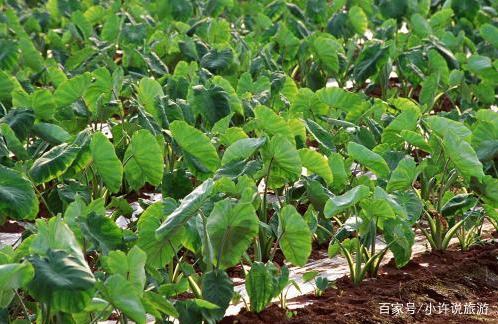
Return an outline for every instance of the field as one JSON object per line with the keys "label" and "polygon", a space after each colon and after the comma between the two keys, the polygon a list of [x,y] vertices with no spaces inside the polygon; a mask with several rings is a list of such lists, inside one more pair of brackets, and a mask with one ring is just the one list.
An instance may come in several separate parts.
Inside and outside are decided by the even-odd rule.
{"label": "field", "polygon": [[0,324],[178,323],[182,324],[385,323],[498,323],[498,317],[498,76],[498,2],[494,0],[168,0],[154,1],[120,0],[0,0]]}

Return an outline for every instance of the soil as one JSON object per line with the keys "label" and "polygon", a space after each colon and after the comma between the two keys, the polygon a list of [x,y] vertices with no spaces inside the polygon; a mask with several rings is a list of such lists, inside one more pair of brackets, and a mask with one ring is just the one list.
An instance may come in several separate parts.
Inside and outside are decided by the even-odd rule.
{"label": "soil", "polygon": [[[308,324],[331,323],[343,324],[362,323],[390,323],[394,324],[417,323],[447,324],[498,323],[498,242],[472,248],[469,252],[453,251],[426,253],[416,257],[402,269],[396,269],[392,261],[381,268],[379,279],[367,279],[358,287],[354,287],[350,282],[348,277],[343,277],[336,282],[337,289],[328,289],[320,298],[313,295],[301,296],[289,301],[301,304],[312,302],[312,304],[298,309],[286,311],[274,303],[258,315],[244,310],[238,315],[227,317],[220,323],[227,324],[266,324]],[[487,314],[479,314],[452,314],[459,303],[463,312],[466,305],[487,303]],[[403,304],[402,315],[394,315],[390,306],[391,313],[380,315],[380,303]],[[407,311],[407,303],[414,303],[415,309],[413,316]],[[444,305],[449,305],[445,315]]]}

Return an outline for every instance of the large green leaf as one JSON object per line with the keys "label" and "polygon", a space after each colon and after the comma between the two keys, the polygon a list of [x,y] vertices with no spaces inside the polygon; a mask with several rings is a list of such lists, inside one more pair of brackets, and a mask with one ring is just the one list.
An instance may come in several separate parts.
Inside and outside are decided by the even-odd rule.
{"label": "large green leaf", "polygon": [[496,112],[486,109],[482,109],[477,112],[476,116],[478,120],[475,124],[475,127],[472,132],[472,145],[475,150],[478,157],[481,161],[486,161],[496,159],[498,156],[498,118]]}
{"label": "large green leaf", "polygon": [[353,142],[349,142],[347,148],[349,155],[360,164],[364,166],[371,171],[380,178],[387,179],[389,175],[390,171],[386,161],[378,154],[373,152],[364,146]]}
{"label": "large green leaf", "polygon": [[20,288],[25,286],[33,279],[34,275],[34,269],[30,263],[27,262],[23,263],[16,263],[6,264],[0,265],[0,308],[5,308],[9,305],[12,300],[14,296],[14,291]]}
{"label": "large green leaf", "polygon": [[165,204],[170,205],[169,201],[167,202],[157,202],[148,207],[141,215],[138,222],[138,235],[137,246],[141,248],[147,255],[147,265],[154,268],[161,268],[171,261],[180,245],[183,232],[179,231],[176,234],[170,235],[158,241],[155,236],[155,232],[167,216]]}
{"label": "large green leaf", "polygon": [[28,174],[35,184],[38,185],[55,179],[63,175],[69,168],[76,158],[80,150],[80,147],[74,145],[63,144],[53,147],[52,149],[45,153],[35,161]]}
{"label": "large green leaf", "polygon": [[40,122],[33,125],[33,132],[42,139],[53,145],[58,145],[63,143],[67,141],[71,138],[70,134],[63,128],[55,124]]}
{"label": "large green leaf", "polygon": [[145,309],[140,297],[136,292],[132,284],[119,274],[114,274],[108,277],[103,285],[99,285],[99,289],[103,293],[106,300],[108,301],[132,320],[139,324],[146,324],[146,318]]}
{"label": "large green leaf", "polygon": [[481,25],[480,29],[479,29],[481,37],[483,37],[487,42],[491,44],[496,48],[498,49],[498,28],[488,23]]}
{"label": "large green leaf", "polygon": [[245,284],[246,290],[249,296],[250,302],[250,307],[251,311],[258,313],[262,311],[273,298],[273,293],[274,287],[271,273],[265,264],[258,262],[253,262],[250,270],[246,276],[245,280]]}
{"label": "large green leaf", "polygon": [[205,273],[202,278],[202,298],[220,307],[219,309],[213,310],[205,310],[204,313],[208,313],[208,317],[213,317],[217,322],[223,319],[225,311],[228,307],[234,293],[234,289],[232,281],[225,271],[218,269]]}
{"label": "large green leaf", "polygon": [[348,191],[342,195],[333,197],[328,200],[325,206],[324,213],[325,217],[330,218],[347,209],[353,206],[357,203],[364,198],[368,197],[370,191],[368,187],[363,185],[359,185]]}
{"label": "large green leaf", "polygon": [[354,6],[349,9],[348,14],[351,23],[359,35],[363,35],[366,31],[368,27],[368,19],[365,13],[361,7],[357,6]]}
{"label": "large green leaf", "polygon": [[451,130],[449,130],[443,140],[443,145],[446,155],[453,163],[461,174],[468,177],[473,176],[481,180],[484,176],[483,167],[471,145],[460,137]]}
{"label": "large green leaf", "polygon": [[252,155],[263,145],[266,143],[266,137],[259,138],[254,138],[240,139],[236,141],[227,148],[224,153],[222,160],[222,164],[225,165],[229,163],[243,160],[250,157]]}
{"label": "large green leaf", "polygon": [[258,232],[259,226],[259,221],[256,215],[254,208],[250,202],[234,204],[228,200],[225,200],[215,203],[213,210],[208,218],[207,225],[207,229],[213,249],[215,260],[212,261],[223,269],[234,265],[238,263],[242,255],[249,247],[252,241]]}
{"label": "large green leaf", "polygon": [[203,85],[197,85],[192,88],[192,94],[191,104],[194,112],[201,114],[204,119],[211,125],[213,125],[221,119],[229,115],[231,111],[231,102],[228,94],[222,86],[214,85],[206,89]]}
{"label": "large green leaf", "polygon": [[410,109],[402,112],[385,128],[382,134],[382,143],[397,144],[403,140],[399,137],[400,132],[404,130],[412,131],[416,129],[418,115],[416,111]]}
{"label": "large green leaf", "polygon": [[164,96],[163,90],[160,84],[156,80],[149,78],[144,78],[139,82],[138,93],[138,99],[148,113],[152,115],[158,121],[160,120],[158,111],[155,105],[158,97]]}
{"label": "large green leaf", "polygon": [[87,240],[91,241],[95,246],[100,248],[105,255],[110,251],[123,247],[123,235],[122,231],[112,219],[106,216],[101,215],[94,212],[92,212],[87,215],[78,217],[78,223],[82,232]]}
{"label": "large green leaf", "polygon": [[4,123],[0,125],[0,133],[4,138],[8,149],[15,154],[18,159],[25,160],[29,159],[29,155],[21,142],[17,137],[14,131],[10,128],[8,124]]}
{"label": "large green leaf", "polygon": [[46,257],[32,256],[27,259],[33,266],[35,270],[35,275],[28,287],[31,296],[42,302],[49,303],[54,311],[57,310],[65,312],[75,312],[82,311],[90,302],[93,295],[93,289],[95,282],[94,277],[87,264],[79,258],[71,255],[62,250],[54,250],[48,249]]}
{"label": "large green leaf", "polygon": [[196,215],[207,200],[209,199],[214,183],[212,179],[208,179],[183,199],[179,207],[172,212],[155,232],[155,236],[157,240],[163,240],[173,235],[183,227],[192,216]]}
{"label": "large green leaf", "polygon": [[317,37],[313,43],[313,50],[317,60],[318,60],[323,68],[329,75],[337,73],[339,69],[339,62],[337,52],[339,45],[335,40],[329,38],[321,37]]}
{"label": "large green leaf", "polygon": [[472,132],[463,123],[452,120],[444,117],[434,116],[429,116],[426,120],[431,130],[435,132],[439,136],[442,138],[446,136],[446,134],[450,131],[454,132],[457,136],[466,141],[470,141]]}
{"label": "large green leaf", "polygon": [[149,131],[143,129],[134,133],[131,139],[131,141],[125,153],[124,158],[125,163],[124,172],[131,189],[136,190],[142,187],[147,182],[155,186],[159,185],[162,179],[164,170],[164,164],[162,150],[155,138]]}
{"label": "large green leaf", "polygon": [[355,79],[357,83],[363,83],[370,77],[376,74],[380,69],[386,62],[389,54],[388,50],[388,46],[377,43],[365,48],[360,54],[355,62],[353,73]]}
{"label": "large green leaf", "polygon": [[219,157],[209,138],[200,131],[183,121],[175,121],[169,126],[174,139],[189,157],[188,162],[189,170],[197,177],[203,180],[214,174],[220,163]]}
{"label": "large green leaf", "polygon": [[108,140],[104,134],[97,132],[92,137],[91,143],[90,145],[93,161],[104,183],[111,192],[116,193],[120,189],[123,177],[123,167],[116,154],[113,144]]}
{"label": "large green leaf", "polygon": [[262,151],[263,158],[265,162],[265,167],[266,169],[270,168],[269,173],[268,186],[274,188],[278,188],[289,182],[297,180],[301,174],[302,168],[299,154],[293,145],[282,135],[276,135],[269,141]]}
{"label": "large green leaf", "polygon": [[147,254],[135,245],[127,254],[118,250],[111,251],[107,256],[103,257],[102,261],[106,270],[114,274],[119,274],[130,282],[131,282],[136,292],[140,296],[142,296],[146,281],[145,268]]}
{"label": "large green leaf", "polygon": [[307,148],[303,148],[298,151],[301,160],[302,166],[322,177],[328,185],[332,184],[333,180],[333,175],[328,163],[327,158],[315,151]]}
{"label": "large green leaf", "polygon": [[387,243],[390,244],[389,249],[393,252],[395,263],[398,268],[402,267],[407,264],[410,260],[412,252],[412,247],[414,243],[415,239],[415,235],[412,229],[411,224],[394,219],[386,220],[383,225],[384,229],[383,233]]}
{"label": "large green leaf", "polygon": [[304,266],[306,263],[311,252],[311,233],[308,226],[303,218],[292,205],[287,205],[279,211],[278,216],[279,223],[278,228],[279,245],[284,255],[288,261],[297,266]]}
{"label": "large green leaf", "polygon": [[332,188],[336,190],[342,190],[345,186],[347,182],[348,177],[348,173],[345,166],[344,159],[339,153],[334,152],[329,155],[328,159],[328,163],[333,175],[333,179]]}
{"label": "large green leaf", "polygon": [[264,106],[258,105],[254,110],[254,114],[258,123],[258,126],[265,132],[270,135],[275,135],[279,134],[284,136],[292,142],[294,138],[287,122],[280,116],[270,109]]}
{"label": "large green leaf", "polygon": [[38,213],[38,200],[30,182],[18,172],[0,165],[0,216],[9,216],[15,219],[34,219]]}
{"label": "large green leaf", "polygon": [[416,173],[417,175],[416,165],[412,158],[407,157],[401,160],[396,168],[392,173],[390,178],[388,182],[386,190],[389,192],[396,190],[404,190],[410,187],[415,179]]}
{"label": "large green leaf", "polygon": [[69,105],[74,102],[83,97],[83,95],[90,83],[91,77],[90,73],[85,73],[74,77],[65,81],[55,90],[54,94],[55,100],[57,107],[61,108],[65,106]]}

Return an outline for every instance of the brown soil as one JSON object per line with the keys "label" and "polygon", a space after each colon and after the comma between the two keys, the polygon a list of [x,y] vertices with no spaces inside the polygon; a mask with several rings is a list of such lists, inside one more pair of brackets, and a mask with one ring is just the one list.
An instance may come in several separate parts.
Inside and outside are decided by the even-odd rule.
{"label": "brown soil", "polygon": [[[309,294],[292,300],[300,303],[313,302],[312,304],[300,309],[293,310],[288,313],[274,304],[257,315],[244,310],[238,315],[225,318],[221,323],[256,324],[270,323],[275,324],[308,324],[331,323],[345,324],[356,323],[391,323],[395,324],[418,323],[448,324],[453,323],[498,323],[498,242],[474,248],[467,252],[451,251],[440,253],[426,253],[416,257],[403,269],[396,269],[392,262],[381,268],[379,278],[367,280],[356,288],[349,282],[349,278],[343,277],[336,282],[337,289],[327,290],[320,298]],[[451,306],[448,306],[447,314],[439,314],[439,305],[462,305],[463,313],[465,303],[487,303],[487,315],[457,314],[453,315]],[[398,304],[404,304],[402,315],[380,315],[380,303]],[[408,313],[406,307],[407,303],[414,303],[416,308],[413,315]],[[428,314],[429,305],[432,305],[432,315]]]}

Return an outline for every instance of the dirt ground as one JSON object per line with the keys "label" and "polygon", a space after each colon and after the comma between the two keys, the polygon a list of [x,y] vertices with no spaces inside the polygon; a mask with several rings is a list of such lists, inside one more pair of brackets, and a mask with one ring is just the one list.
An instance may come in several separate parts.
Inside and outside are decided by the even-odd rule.
{"label": "dirt ground", "polygon": [[221,323],[256,324],[268,323],[275,324],[290,323],[294,324],[343,323],[387,323],[392,324],[419,323],[447,324],[460,323],[498,323],[498,242],[473,247],[469,252],[451,251],[439,253],[425,253],[416,257],[403,269],[396,269],[392,262],[381,267],[379,279],[368,279],[357,288],[351,285],[348,277],[343,277],[336,282],[337,289],[329,289],[320,298],[309,294],[292,300],[304,303],[312,301],[312,305],[286,312],[274,304],[257,315],[244,310],[238,315],[225,318]]}

